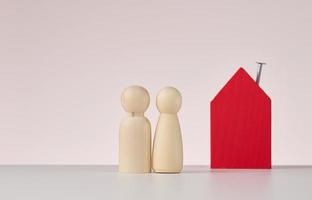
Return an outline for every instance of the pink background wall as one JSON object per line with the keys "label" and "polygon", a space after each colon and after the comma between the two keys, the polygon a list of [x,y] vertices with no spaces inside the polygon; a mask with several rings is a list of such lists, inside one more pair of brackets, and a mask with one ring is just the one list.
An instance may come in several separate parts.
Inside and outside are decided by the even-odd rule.
{"label": "pink background wall", "polygon": [[183,95],[183,106],[179,116],[183,132],[185,164],[209,164],[210,157],[209,118],[209,102],[236,70],[240,66],[246,66],[246,70],[254,77],[256,73],[255,61],[265,61],[269,64],[264,68],[261,86],[273,99],[273,164],[280,165],[284,164],[289,165],[312,164],[312,130],[311,125],[312,101],[311,54],[312,50],[311,1],[268,1],[227,0],[175,1],[169,0],[147,1],[89,1],[51,1],[33,0],[27,1],[1,0],[0,5],[0,164],[117,164],[118,128],[120,120],[125,114],[120,105],[120,94],[124,87],[134,84],[144,85],[150,92],[151,104],[146,115],[151,119],[154,130],[158,115],[155,104],[155,100],[158,90],[165,86],[170,85],[177,87]]}

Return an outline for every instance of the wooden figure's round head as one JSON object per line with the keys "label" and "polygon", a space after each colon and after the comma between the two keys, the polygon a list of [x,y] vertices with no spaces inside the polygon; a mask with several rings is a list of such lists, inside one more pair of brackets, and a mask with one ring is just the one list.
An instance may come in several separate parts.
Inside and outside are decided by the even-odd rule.
{"label": "wooden figure's round head", "polygon": [[165,87],[158,93],[157,98],[157,107],[159,111],[159,112],[164,113],[175,114],[180,110],[182,103],[182,97],[180,93],[176,88],[170,87]]}
{"label": "wooden figure's round head", "polygon": [[124,90],[122,94],[121,101],[123,107],[127,112],[134,113],[144,113],[147,109],[149,105],[150,101],[150,97],[148,91],[144,88],[140,86],[130,86]]}

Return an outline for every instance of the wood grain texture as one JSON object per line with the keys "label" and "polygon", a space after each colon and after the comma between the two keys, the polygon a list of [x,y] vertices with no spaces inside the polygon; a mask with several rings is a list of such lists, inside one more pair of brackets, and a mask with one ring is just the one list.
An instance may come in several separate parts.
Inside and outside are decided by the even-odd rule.
{"label": "wood grain texture", "polygon": [[243,68],[240,68],[216,96],[211,103],[211,168],[271,168],[271,100],[269,97],[256,83]]}

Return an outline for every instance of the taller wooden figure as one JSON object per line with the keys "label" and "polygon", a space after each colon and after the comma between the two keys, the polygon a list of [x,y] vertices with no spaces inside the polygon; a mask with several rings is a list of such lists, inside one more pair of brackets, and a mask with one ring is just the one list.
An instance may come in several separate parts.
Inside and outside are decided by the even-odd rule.
{"label": "taller wooden figure", "polygon": [[124,109],[128,112],[128,116],[123,119],[120,125],[119,142],[119,172],[136,173],[149,173],[151,170],[151,126],[149,120],[143,115],[149,105],[150,99],[148,92],[145,88],[138,86],[131,86],[124,90],[121,101]]}
{"label": "taller wooden figure", "polygon": [[211,103],[211,168],[242,168],[267,169],[271,168],[271,99],[248,74],[243,68],[240,68],[216,96]]}

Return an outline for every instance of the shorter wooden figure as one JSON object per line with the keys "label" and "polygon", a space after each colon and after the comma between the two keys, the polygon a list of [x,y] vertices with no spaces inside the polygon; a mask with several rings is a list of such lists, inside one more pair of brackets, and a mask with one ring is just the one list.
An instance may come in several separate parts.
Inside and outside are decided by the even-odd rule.
{"label": "shorter wooden figure", "polygon": [[182,98],[180,92],[176,89],[172,87],[166,87],[161,90],[158,94],[157,99],[157,107],[160,113],[160,115],[156,129],[155,135],[154,137],[153,154],[152,158],[153,162],[153,168],[154,172],[163,173],[178,173],[182,170],[183,166],[183,149],[181,132],[178,118],[176,113],[180,110],[182,103]]}
{"label": "shorter wooden figure", "polygon": [[149,121],[144,115],[144,113],[148,107],[150,102],[149,92],[144,88],[139,86],[132,86],[125,89],[122,95],[121,103],[125,110],[130,115],[123,119],[120,125],[119,146],[119,172],[136,173],[149,173],[151,170],[151,126]]}

